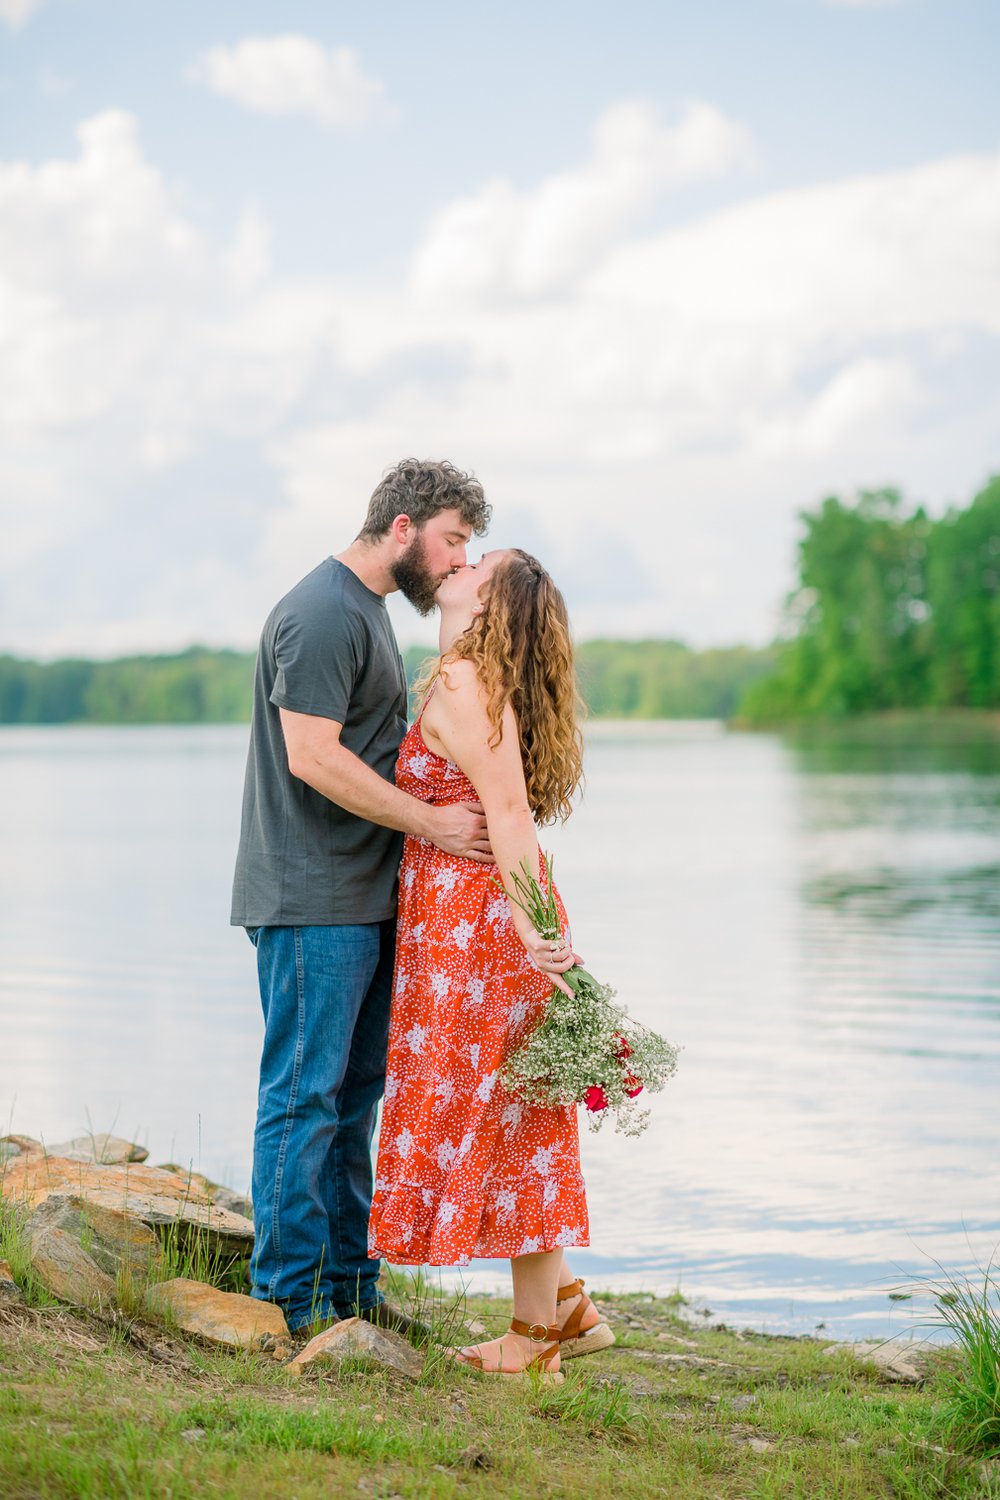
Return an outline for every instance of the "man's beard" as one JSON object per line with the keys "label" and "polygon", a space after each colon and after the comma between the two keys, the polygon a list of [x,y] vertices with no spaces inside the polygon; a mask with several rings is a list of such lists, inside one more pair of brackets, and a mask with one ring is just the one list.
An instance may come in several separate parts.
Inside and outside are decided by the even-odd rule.
{"label": "man's beard", "polygon": [[430,571],[427,562],[426,548],[422,534],[418,531],[408,549],[390,567],[391,576],[404,597],[424,616],[430,613],[436,604],[436,594],[442,578]]}

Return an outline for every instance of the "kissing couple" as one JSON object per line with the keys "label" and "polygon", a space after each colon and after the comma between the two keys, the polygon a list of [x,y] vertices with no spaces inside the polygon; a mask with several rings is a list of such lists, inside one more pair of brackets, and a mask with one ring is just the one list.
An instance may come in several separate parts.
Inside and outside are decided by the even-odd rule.
{"label": "kissing couple", "polygon": [[[448,463],[405,460],[386,474],[373,492],[363,527],[346,549],[324,560],[277,603],[265,623],[259,648],[231,921],[246,928],[256,952],[264,1031],[254,1143],[252,1296],[280,1305],[293,1332],[353,1316],[404,1330],[406,1319],[380,1295],[379,1265],[464,1265],[474,1258],[510,1258],[515,1316],[503,1337],[453,1351],[456,1363],[494,1375],[559,1377],[560,1360],[609,1346],[614,1336],[572,1273],[565,1251],[590,1243],[575,1107],[540,1107],[509,1095],[499,1080],[505,1061],[539,1022],[553,988],[576,960],[562,906],[563,937],[544,940],[508,894],[525,864],[544,878],[536,826],[568,815],[582,772],[582,743],[567,609],[543,565],[519,549],[492,550],[470,564],[468,543],[486,532],[491,510],[479,481]],[[420,713],[407,728],[408,683],[384,600],[397,589],[423,614],[440,613],[439,654],[419,684]],[[378,1102],[385,1095],[374,1184],[372,1149]]]}

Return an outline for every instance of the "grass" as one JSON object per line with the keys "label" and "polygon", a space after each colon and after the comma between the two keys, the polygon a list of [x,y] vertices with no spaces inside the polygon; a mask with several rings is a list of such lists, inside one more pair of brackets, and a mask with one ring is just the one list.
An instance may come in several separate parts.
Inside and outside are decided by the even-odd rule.
{"label": "grass", "polygon": [[[845,1352],[824,1355],[818,1342],[691,1326],[679,1317],[676,1301],[626,1296],[600,1299],[619,1339],[616,1348],[566,1364],[566,1382],[558,1387],[477,1378],[432,1355],[418,1383],[359,1366],[294,1375],[268,1357],[209,1352],[179,1338],[172,1330],[39,1304],[0,1311],[0,1493],[11,1500],[125,1497],[331,1497],[369,1495],[416,1497],[588,1497],[592,1500],[675,1500],[919,1500],[1000,1494],[980,1463],[941,1438],[942,1416],[964,1364],[958,1349],[937,1352],[923,1387],[888,1385]],[[452,1344],[501,1332],[511,1305],[503,1299],[441,1295],[426,1278],[396,1278],[388,1293]]]}
{"label": "grass", "polygon": [[56,1305],[56,1299],[50,1294],[36,1275],[31,1264],[30,1245],[24,1225],[25,1216],[18,1207],[0,1198],[0,1260],[5,1260],[10,1264],[14,1279],[31,1306]]}
{"label": "grass", "polygon": [[932,1287],[941,1322],[953,1336],[956,1362],[949,1374],[942,1414],[942,1435],[948,1444],[988,1459],[1000,1459],[1000,1286],[992,1262],[982,1272],[982,1284],[960,1281],[944,1272],[941,1281]]}
{"label": "grass", "polygon": [[[980,1287],[945,1276],[936,1290],[940,1315],[956,1342],[934,1353],[924,1386],[886,1385],[874,1370],[811,1339],[792,1339],[691,1324],[683,1318],[683,1299],[635,1295],[599,1299],[617,1335],[616,1348],[565,1365],[566,1382],[558,1387],[477,1378],[450,1363],[441,1349],[501,1333],[511,1309],[504,1299],[444,1292],[425,1273],[386,1273],[386,1295],[428,1329],[423,1374],[416,1384],[357,1363],[296,1376],[267,1356],[207,1349],[182,1338],[169,1323],[147,1321],[142,1277],[121,1286],[125,1304],[114,1312],[71,1310],[56,1303],[31,1276],[23,1214],[0,1203],[0,1257],[9,1260],[27,1301],[0,1309],[0,1493],[8,1500],[109,1500],[113,1497],[288,1496],[583,1496],[611,1500],[665,1496],[694,1500],[925,1500],[1000,1497],[1000,1333],[997,1280],[989,1267]],[[200,1234],[179,1232],[170,1231],[150,1280],[186,1276],[243,1291],[245,1263],[228,1261]]]}

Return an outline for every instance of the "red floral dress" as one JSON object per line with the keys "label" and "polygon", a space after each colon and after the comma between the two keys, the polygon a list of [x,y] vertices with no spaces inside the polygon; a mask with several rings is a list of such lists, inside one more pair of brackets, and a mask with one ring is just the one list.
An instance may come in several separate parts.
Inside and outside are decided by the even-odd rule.
{"label": "red floral dress", "polygon": [[[494,868],[447,854],[426,840],[407,836],[401,868],[398,934],[385,1094],[369,1235],[369,1253],[397,1264],[463,1265],[476,1256],[503,1258],[588,1244],[588,1222],[575,1107],[545,1108],[526,1104],[506,1092],[498,1077],[504,1062],[543,1013],[552,985],[531,963],[513,925],[507,896],[492,883]],[[479,799],[475,789],[456,764],[427,750],[416,721],[401,744],[395,784],[414,797],[439,805]]]}

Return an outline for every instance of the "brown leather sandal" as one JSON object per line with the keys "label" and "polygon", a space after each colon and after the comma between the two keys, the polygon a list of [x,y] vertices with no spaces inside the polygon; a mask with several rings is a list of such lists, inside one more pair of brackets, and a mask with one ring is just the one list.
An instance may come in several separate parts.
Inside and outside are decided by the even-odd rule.
{"label": "brown leather sandal", "polygon": [[581,1300],[569,1317],[559,1336],[561,1358],[566,1359],[580,1357],[613,1346],[616,1342],[614,1332],[598,1314],[598,1321],[585,1331],[581,1329],[582,1320],[589,1308],[598,1311],[589,1297],[583,1292],[584,1282],[581,1278],[557,1290],[557,1303],[566,1301],[579,1294]]}
{"label": "brown leather sandal", "polygon": [[488,1376],[500,1376],[508,1378],[521,1378],[532,1374],[544,1384],[561,1384],[565,1378],[559,1370],[551,1368],[552,1361],[559,1357],[561,1350],[561,1335],[557,1325],[530,1324],[512,1317],[508,1331],[530,1339],[534,1343],[546,1345],[520,1370],[511,1371],[484,1366],[481,1356],[463,1354],[461,1350],[453,1351],[452,1358],[454,1362]]}

